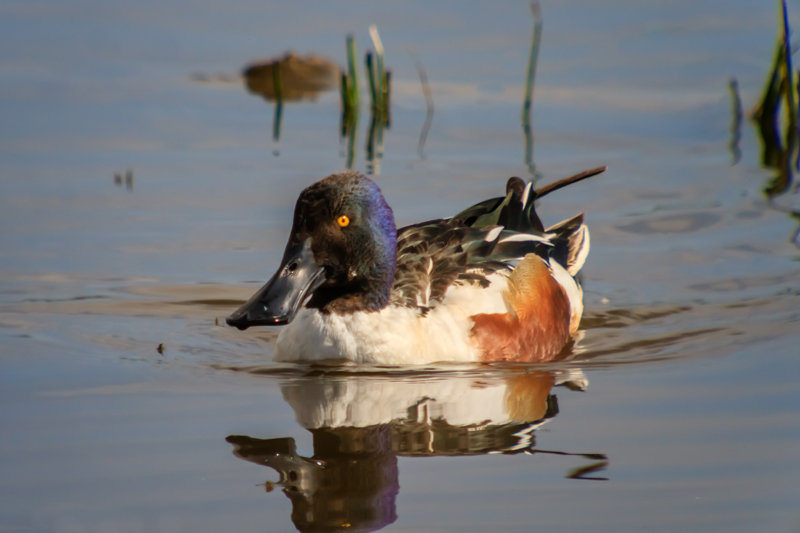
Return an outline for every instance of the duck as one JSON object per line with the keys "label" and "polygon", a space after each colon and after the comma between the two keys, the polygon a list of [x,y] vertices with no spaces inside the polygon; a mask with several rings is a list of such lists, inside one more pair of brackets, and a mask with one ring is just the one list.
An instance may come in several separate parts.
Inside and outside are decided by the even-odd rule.
{"label": "duck", "polygon": [[607,167],[598,167],[536,189],[516,176],[507,180],[505,196],[484,200],[451,217],[426,221],[396,229],[393,212],[375,181],[353,170],[332,174],[302,190],[295,207],[292,226],[281,263],[270,280],[226,319],[228,325],[243,330],[255,326],[280,326],[273,357],[278,362],[405,366],[444,363],[540,363],[556,360],[578,330],[583,310],[583,292],[578,276],[590,249],[590,236],[582,213],[545,229],[533,204],[552,191],[603,172]]}

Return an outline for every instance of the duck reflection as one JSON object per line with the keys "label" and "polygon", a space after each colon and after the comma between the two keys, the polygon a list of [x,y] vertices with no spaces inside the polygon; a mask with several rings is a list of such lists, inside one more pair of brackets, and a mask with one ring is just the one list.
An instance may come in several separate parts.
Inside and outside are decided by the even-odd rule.
{"label": "duck reflection", "polygon": [[281,385],[284,398],[295,412],[298,423],[313,435],[313,453],[311,457],[299,456],[293,438],[258,439],[246,436],[228,436],[227,441],[233,445],[233,453],[241,459],[274,469],[280,476],[278,483],[266,483],[268,491],[278,484],[292,502],[292,520],[299,531],[349,530],[374,531],[394,522],[397,518],[396,499],[399,492],[398,457],[464,456],[490,454],[547,453],[577,456],[587,460],[565,476],[577,479],[605,479],[588,476],[608,464],[603,454],[577,454],[536,448],[534,431],[558,414],[557,397],[551,392],[555,385],[580,391],[588,385],[580,372],[533,372],[509,376],[415,376],[403,378],[372,375],[319,375],[286,380]]}
{"label": "duck reflection", "polygon": [[314,437],[314,457],[308,458],[298,456],[293,438],[282,438],[265,440],[233,435],[227,439],[234,447],[234,454],[242,459],[273,468],[281,475],[278,483],[292,502],[292,520],[298,531],[323,531],[344,528],[355,531],[374,531],[394,522],[397,518],[395,501],[399,490],[397,456],[391,450],[391,428],[387,425],[362,428],[335,428],[312,430]]}

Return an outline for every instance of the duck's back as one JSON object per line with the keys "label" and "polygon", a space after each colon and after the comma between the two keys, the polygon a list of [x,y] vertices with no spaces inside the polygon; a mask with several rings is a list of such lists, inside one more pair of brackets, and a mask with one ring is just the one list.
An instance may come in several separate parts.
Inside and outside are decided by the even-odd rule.
{"label": "duck's back", "polygon": [[481,202],[448,219],[430,221],[402,228],[398,232],[397,268],[391,295],[391,305],[414,310],[423,319],[447,313],[449,307],[468,314],[470,339],[479,360],[545,361],[555,357],[578,326],[582,312],[582,291],[575,277],[588,254],[589,234],[581,214],[544,231],[535,210],[532,190],[515,177],[508,182],[507,196]]}

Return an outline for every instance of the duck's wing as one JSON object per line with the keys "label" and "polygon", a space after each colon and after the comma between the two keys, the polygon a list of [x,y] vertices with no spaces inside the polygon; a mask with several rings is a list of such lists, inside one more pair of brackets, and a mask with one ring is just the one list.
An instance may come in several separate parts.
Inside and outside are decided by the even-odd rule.
{"label": "duck's wing", "polygon": [[406,227],[398,231],[397,266],[391,296],[392,304],[419,309],[424,313],[442,301],[449,287],[468,284],[484,287],[490,285],[489,276],[498,273],[508,274],[525,255],[532,253],[547,255],[552,244],[547,236],[542,233],[524,233],[508,230],[500,225],[481,227],[470,227],[455,217],[451,219],[434,220]]}
{"label": "duck's wing", "polygon": [[398,233],[397,264],[391,298],[392,304],[419,309],[424,313],[443,299],[448,287],[459,283],[488,284],[486,277],[496,271],[509,269],[503,262],[489,259],[492,243],[485,241],[487,232],[470,228],[448,220],[434,220],[400,229]]}

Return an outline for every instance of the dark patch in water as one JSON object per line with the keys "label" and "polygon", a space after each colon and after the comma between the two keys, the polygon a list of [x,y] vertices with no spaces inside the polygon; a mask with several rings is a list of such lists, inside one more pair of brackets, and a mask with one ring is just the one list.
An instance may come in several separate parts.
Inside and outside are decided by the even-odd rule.
{"label": "dark patch in water", "polygon": [[749,211],[743,211],[736,214],[735,217],[738,219],[749,220],[759,218],[763,215],[763,211],[756,211],[753,210]]}
{"label": "dark patch in water", "polygon": [[228,299],[201,299],[197,300],[174,301],[169,303],[175,305],[204,305],[216,307],[230,307],[239,306],[243,304],[246,300]]}
{"label": "dark patch in water", "polygon": [[604,313],[588,313],[581,319],[581,330],[588,330],[602,328],[618,328],[629,327],[646,321],[670,316],[693,310],[691,306],[678,306],[659,310],[638,310],[620,309],[610,310]]}
{"label": "dark patch in water", "polygon": [[765,276],[740,277],[712,282],[696,284],[688,287],[692,290],[704,292],[721,292],[738,291],[758,287],[767,287],[800,281],[800,274],[793,272],[781,275]]}
{"label": "dark patch in water", "polygon": [[[637,340],[621,344],[612,348],[600,350],[588,350],[580,355],[581,363],[585,359],[592,359],[603,356],[624,354],[644,348],[658,348],[678,345],[686,339],[726,331],[726,328],[718,328],[706,328],[690,331],[679,332],[679,333]],[[645,360],[640,352],[637,362],[644,362]],[[619,363],[622,361],[614,361],[614,363]],[[650,358],[651,361],[656,359]]]}
{"label": "dark patch in water", "polygon": [[719,222],[721,216],[710,213],[694,213],[662,217],[657,219],[643,220],[616,227],[622,231],[639,234],[680,233],[687,233],[697,231],[711,226]]}
{"label": "dark patch in water", "polygon": [[68,298],[49,299],[45,298],[29,298],[22,301],[26,302],[42,302],[49,303],[62,302],[79,301],[101,299],[107,299],[107,296],[97,295],[92,295],[88,296],[79,296]]}

